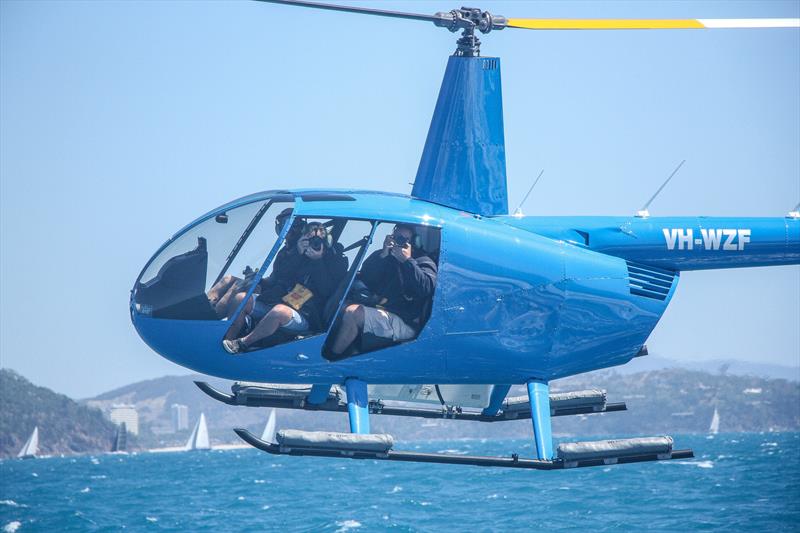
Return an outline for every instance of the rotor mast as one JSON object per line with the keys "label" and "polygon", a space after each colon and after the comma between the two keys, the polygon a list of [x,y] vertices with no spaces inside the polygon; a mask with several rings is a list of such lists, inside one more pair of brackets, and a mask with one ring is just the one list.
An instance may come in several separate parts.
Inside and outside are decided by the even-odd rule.
{"label": "rotor mast", "polygon": [[475,33],[475,29],[485,34],[493,30],[501,30],[507,26],[507,18],[500,16],[495,16],[488,12],[476,8],[463,7],[447,12],[439,12],[434,15],[434,24],[439,27],[443,27],[453,32],[463,30],[461,36],[457,41],[457,47],[454,56],[475,57],[480,56],[480,41]]}

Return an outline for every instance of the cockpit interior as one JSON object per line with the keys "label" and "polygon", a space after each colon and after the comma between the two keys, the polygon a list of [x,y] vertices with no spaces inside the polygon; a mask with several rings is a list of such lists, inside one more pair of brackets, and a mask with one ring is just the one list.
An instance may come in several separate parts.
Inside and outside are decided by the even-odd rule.
{"label": "cockpit interior", "polygon": [[[279,196],[247,203],[207,216],[178,233],[157,252],[143,270],[132,291],[132,313],[163,320],[231,322],[224,339],[247,339],[276,301],[293,316],[293,322],[246,346],[245,353],[317,335],[327,335],[322,355],[332,361],[396,344],[392,339],[376,339],[369,335],[361,335],[343,355],[330,353],[331,341],[340,327],[345,309],[355,301],[380,308],[380,292],[374,282],[371,291],[360,280],[360,269],[366,258],[381,252],[387,239],[391,240],[398,221],[318,215],[295,215],[293,196]],[[438,266],[441,242],[441,228],[413,223],[412,257],[426,256]],[[429,319],[433,298],[432,294],[413,321],[414,336],[402,342],[414,341]],[[305,203],[304,212],[310,212],[311,203]]]}

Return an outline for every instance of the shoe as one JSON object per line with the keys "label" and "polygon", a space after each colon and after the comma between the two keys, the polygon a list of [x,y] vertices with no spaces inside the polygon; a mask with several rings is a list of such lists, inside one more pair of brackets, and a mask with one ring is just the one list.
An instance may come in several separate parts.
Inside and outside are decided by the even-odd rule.
{"label": "shoe", "polygon": [[222,342],[224,350],[233,355],[237,355],[245,351],[247,347],[240,339],[227,340],[227,339]]}

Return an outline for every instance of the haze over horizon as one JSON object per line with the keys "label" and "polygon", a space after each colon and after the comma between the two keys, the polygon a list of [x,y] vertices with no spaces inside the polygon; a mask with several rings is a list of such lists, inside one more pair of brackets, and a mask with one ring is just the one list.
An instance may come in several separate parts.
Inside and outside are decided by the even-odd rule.
{"label": "haze over horizon", "polygon": [[[409,193],[454,35],[428,24],[244,2],[27,2],[10,0],[0,5],[0,366],[14,369],[35,383],[80,399],[143,379],[191,372],[156,355],[136,335],[128,315],[128,294],[139,271],[164,240],[199,215],[231,199],[260,190],[291,187],[366,188]],[[546,173],[522,210],[528,215],[633,215],[683,158],[687,163],[650,207],[651,215],[784,216],[800,199],[800,39],[796,30],[752,30],[621,32],[537,32],[504,30],[481,37],[483,54],[502,57],[510,210],[515,208],[542,167]],[[687,362],[722,359],[800,367],[800,266],[683,273],[674,299],[647,344],[652,354]],[[486,8],[506,16],[662,18],[707,17],[799,17],[799,2],[607,2],[485,2]],[[381,7],[429,14],[454,7],[452,2],[387,1]]]}

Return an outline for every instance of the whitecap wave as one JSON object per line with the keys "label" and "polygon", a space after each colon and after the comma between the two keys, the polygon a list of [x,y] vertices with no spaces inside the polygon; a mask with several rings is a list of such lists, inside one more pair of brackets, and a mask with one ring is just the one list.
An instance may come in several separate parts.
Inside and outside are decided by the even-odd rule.
{"label": "whitecap wave", "polygon": [[4,505],[14,507],[26,507],[25,505],[21,505],[16,502],[13,500],[7,499],[9,500],[0,500],[0,505]]}
{"label": "whitecap wave", "polygon": [[401,487],[402,486],[396,485],[387,493],[392,494],[397,493],[402,491],[404,489]]}
{"label": "whitecap wave", "polygon": [[343,533],[351,529],[361,528],[362,524],[355,520],[346,520],[344,521],[337,521],[336,524],[340,529],[336,529],[336,533]]}
{"label": "whitecap wave", "polygon": [[88,487],[86,487],[79,491],[81,493],[89,493],[91,489]]}
{"label": "whitecap wave", "polygon": [[147,516],[145,517],[146,521],[153,523],[158,522],[158,518],[157,517]]}
{"label": "whitecap wave", "polygon": [[17,531],[21,525],[21,521],[12,521],[5,525],[3,529],[3,533],[13,533]]}

